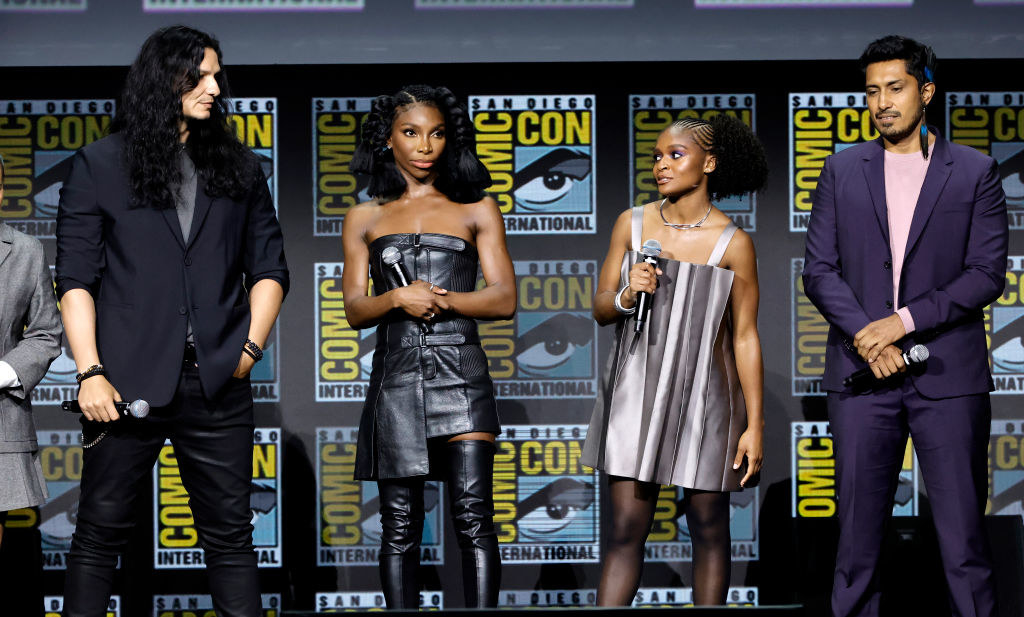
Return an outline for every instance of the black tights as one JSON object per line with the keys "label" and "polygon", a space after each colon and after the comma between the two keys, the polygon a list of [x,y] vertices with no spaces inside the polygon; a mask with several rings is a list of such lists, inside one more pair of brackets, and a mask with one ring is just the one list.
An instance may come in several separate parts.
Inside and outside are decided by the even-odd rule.
{"label": "black tights", "polygon": [[[660,485],[618,477],[608,477],[612,510],[612,528],[598,591],[597,602],[599,606],[625,606],[630,605],[639,587],[644,560],[644,546],[653,521]],[[729,493],[687,490],[681,514],[685,513],[693,548],[693,600],[695,605],[722,605],[726,602],[731,568],[731,545],[729,523]]]}

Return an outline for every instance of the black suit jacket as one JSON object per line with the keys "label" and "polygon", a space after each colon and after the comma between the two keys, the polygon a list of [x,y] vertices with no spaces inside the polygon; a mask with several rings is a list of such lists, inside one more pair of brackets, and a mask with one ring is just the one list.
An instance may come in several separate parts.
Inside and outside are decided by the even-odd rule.
{"label": "black suit jacket", "polygon": [[69,176],[62,189],[57,224],[56,284],[59,298],[72,289],[86,289],[96,302],[96,335],[99,355],[111,382],[126,400],[144,399],[154,406],[167,405],[173,397],[181,371],[187,323],[190,319],[197,349],[200,379],[206,396],[215,397],[231,377],[239,360],[250,322],[247,288],[261,279],[275,279],[287,290],[289,281],[280,228],[264,174],[255,172],[253,184],[245,199],[211,198],[205,191],[205,180],[200,174],[190,237],[184,240],[175,210],[129,206],[129,177],[123,161],[123,141],[117,133],[86,146],[75,155]]}

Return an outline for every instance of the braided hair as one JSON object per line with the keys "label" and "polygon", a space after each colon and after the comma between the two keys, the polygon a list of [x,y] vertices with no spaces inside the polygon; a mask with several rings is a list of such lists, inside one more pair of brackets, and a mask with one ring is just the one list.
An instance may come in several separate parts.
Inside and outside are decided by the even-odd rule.
{"label": "braided hair", "polygon": [[396,94],[379,96],[375,99],[362,127],[361,139],[350,164],[351,171],[370,175],[368,194],[383,202],[398,198],[406,188],[406,182],[396,166],[392,151],[386,147],[397,115],[407,107],[414,104],[432,105],[440,111],[444,119],[448,139],[440,163],[435,187],[453,201],[464,203],[476,202],[483,198],[485,189],[492,183],[489,173],[475,153],[475,138],[473,128],[466,111],[452,92],[446,88],[423,85],[411,85],[403,88]]}
{"label": "braided hair", "polygon": [[767,180],[767,164],[763,146],[759,140],[743,122],[729,114],[719,113],[706,120],[695,118],[683,118],[672,124],[667,130],[690,133],[693,140],[699,147],[715,156],[716,168],[708,175],[708,192],[714,201],[760,190]]}

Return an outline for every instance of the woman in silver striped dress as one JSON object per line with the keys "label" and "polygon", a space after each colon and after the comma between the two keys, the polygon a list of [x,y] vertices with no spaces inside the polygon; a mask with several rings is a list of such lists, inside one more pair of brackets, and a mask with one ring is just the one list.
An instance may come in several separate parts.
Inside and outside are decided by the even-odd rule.
{"label": "woman in silver striped dress", "polygon": [[[748,128],[737,119],[721,114],[708,120],[682,119],[660,134],[653,153],[653,173],[663,199],[624,211],[616,221],[594,301],[594,318],[602,325],[617,323],[615,342],[590,425],[582,461],[608,474],[613,523],[598,592],[598,605],[629,605],[638,589],[646,539],[652,525],[660,484],[684,487],[683,507],[693,546],[694,604],[725,604],[730,575],[729,493],[753,484],[761,465],[763,448],[762,361],[757,325],[759,291],[753,242],[712,202],[758,190],[765,183],[767,168],[762,146]],[[651,307],[645,328],[636,334],[633,317],[640,293],[650,294]],[[662,249],[655,265],[637,252],[649,240],[658,240]]]}

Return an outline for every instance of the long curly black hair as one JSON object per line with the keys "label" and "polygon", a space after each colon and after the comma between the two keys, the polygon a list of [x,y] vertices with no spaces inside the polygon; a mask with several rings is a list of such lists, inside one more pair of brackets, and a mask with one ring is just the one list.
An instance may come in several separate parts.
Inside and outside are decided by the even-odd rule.
{"label": "long curly black hair", "polygon": [[[184,26],[178,25],[159,29],[147,39],[129,70],[111,131],[123,135],[125,161],[128,168],[133,207],[172,208],[176,205],[172,188],[182,182],[178,158],[180,145],[180,122],[183,118],[182,95],[194,89],[199,84],[199,70],[206,48],[215,50],[219,63],[222,57],[218,41],[206,33]],[[206,194],[241,199],[251,188],[258,165],[256,158],[238,139],[229,125],[228,84],[224,70],[215,77],[222,93],[216,98],[207,120],[189,119],[188,153],[205,184]]]}
{"label": "long curly black hair", "polygon": [[416,103],[432,105],[443,114],[447,136],[446,145],[434,186],[453,201],[464,203],[476,202],[483,198],[485,189],[492,183],[489,173],[475,153],[475,138],[473,128],[467,113],[454,94],[446,88],[423,85],[409,85],[393,95],[383,95],[374,99],[371,110],[363,123],[361,140],[350,164],[350,170],[370,176],[368,194],[383,202],[398,198],[406,188],[406,182],[395,164],[392,151],[385,146],[391,134],[395,117],[403,108]]}
{"label": "long curly black hair", "polygon": [[716,157],[716,167],[708,176],[708,192],[714,201],[729,197],[759,191],[767,181],[768,169],[763,144],[741,120],[721,112],[708,119],[684,118],[674,123],[666,130],[691,131],[694,141],[702,148]]}

